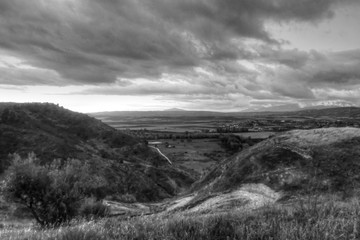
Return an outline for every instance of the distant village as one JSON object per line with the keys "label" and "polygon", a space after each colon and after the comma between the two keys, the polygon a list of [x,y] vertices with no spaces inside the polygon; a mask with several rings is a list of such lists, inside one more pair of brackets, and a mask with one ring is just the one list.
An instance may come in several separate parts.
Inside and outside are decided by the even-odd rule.
{"label": "distant village", "polygon": [[353,119],[349,120],[328,120],[322,119],[300,120],[293,120],[265,119],[263,120],[249,120],[224,124],[220,124],[216,129],[216,133],[227,133],[248,132],[252,132],[275,131],[273,132],[286,131],[296,129],[311,129],[318,128],[341,127],[353,127],[360,128],[360,122]]}

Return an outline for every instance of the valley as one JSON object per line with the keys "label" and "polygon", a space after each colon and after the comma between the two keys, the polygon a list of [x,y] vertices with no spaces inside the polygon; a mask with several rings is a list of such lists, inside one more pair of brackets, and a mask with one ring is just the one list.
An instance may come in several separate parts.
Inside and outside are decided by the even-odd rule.
{"label": "valley", "polygon": [[360,240],[360,0],[143,0],[0,0],[0,240]]}
{"label": "valley", "polygon": [[[0,108],[0,139],[4,198],[0,198],[1,222],[0,236],[4,239],[48,239],[43,231],[24,231],[35,224],[31,212],[20,204],[9,202],[7,186],[9,180],[8,169],[14,172],[13,164],[18,162],[21,171],[21,166],[51,171],[51,166],[62,172],[64,163],[69,169],[78,168],[90,184],[80,183],[91,188],[81,209],[88,207],[107,210],[97,222],[89,222],[86,217],[78,223],[48,231],[49,236],[65,240],[74,234],[96,234],[90,229],[97,229],[105,239],[117,239],[121,236],[127,239],[195,239],[185,237],[197,235],[197,239],[219,239],[224,233],[236,239],[257,239],[259,231],[269,240],[271,235],[279,239],[286,239],[295,232],[311,235],[315,229],[320,234],[331,233],[332,223],[347,229],[351,224],[348,219],[359,218],[351,212],[360,212],[358,200],[360,192],[360,129],[352,125],[340,127],[327,126],[311,129],[294,129],[285,131],[219,132],[215,126],[234,120],[232,116],[220,117],[208,112],[208,122],[203,115],[200,123],[194,124],[194,119],[188,116],[180,118],[177,112],[173,117],[166,112],[167,124],[163,126],[165,116],[159,117],[151,123],[142,116],[132,116],[132,124],[121,130],[114,129],[119,126],[101,117],[97,119],[49,104],[2,104]],[[266,116],[243,116],[235,121],[259,123],[265,118],[282,119],[283,114],[273,113]],[[304,232],[301,214],[314,220],[313,225],[306,225]],[[337,116],[328,108],[332,121],[339,122]],[[318,239],[338,239],[339,233],[334,232],[331,238]],[[316,112],[305,117],[318,119]],[[356,234],[354,228],[345,235]],[[58,159],[62,164],[56,165],[53,159]],[[329,225],[322,225],[324,221],[330,221]],[[285,113],[293,116],[301,113]],[[355,118],[346,122],[357,122]],[[276,228],[276,232],[267,232]],[[133,229],[127,232],[123,229]]]}

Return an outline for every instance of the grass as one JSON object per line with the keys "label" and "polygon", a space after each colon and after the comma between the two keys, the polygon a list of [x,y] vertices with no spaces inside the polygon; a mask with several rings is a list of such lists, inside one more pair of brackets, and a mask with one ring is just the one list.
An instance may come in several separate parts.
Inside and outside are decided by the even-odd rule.
{"label": "grass", "polygon": [[231,134],[235,135],[240,136],[245,138],[250,137],[254,139],[265,139],[276,134],[276,132],[264,131],[262,132],[250,132],[234,133]]}
{"label": "grass", "polygon": [[282,240],[313,239],[321,240],[344,239],[360,239],[360,205],[358,201],[339,202],[334,200],[323,202],[325,201],[312,200],[299,201],[290,205],[283,205],[269,206],[250,212],[238,212],[204,215],[177,213],[173,215],[160,215],[144,216],[130,219],[114,218],[97,221],[79,222],[71,226],[66,226],[55,229],[40,230],[35,228],[17,229],[5,228],[0,230],[0,238],[5,240],[10,239],[16,240],[25,239],[31,240],[35,239],[70,240],[82,239],[86,240],[99,239],[132,239],[143,240],[147,239],[182,240],[206,240],[236,239],[259,240],[273,239]]}
{"label": "grass", "polygon": [[193,139],[190,143],[186,140],[180,141],[181,140],[162,139],[158,140],[164,143],[167,142],[171,145],[175,146],[175,148],[167,148],[163,145],[158,146],[161,151],[172,160],[174,164],[191,173],[198,178],[203,173],[208,171],[208,170],[222,159],[231,155],[227,151],[222,148],[220,140],[216,139]]}
{"label": "grass", "polygon": [[301,130],[295,130],[287,132],[282,135],[286,142],[290,143],[294,143],[300,147],[307,147],[315,145],[326,145],[331,144],[358,137],[360,136],[360,129],[356,128],[346,127],[340,128],[336,128],[332,127],[334,128],[330,128],[314,129],[305,131]]}

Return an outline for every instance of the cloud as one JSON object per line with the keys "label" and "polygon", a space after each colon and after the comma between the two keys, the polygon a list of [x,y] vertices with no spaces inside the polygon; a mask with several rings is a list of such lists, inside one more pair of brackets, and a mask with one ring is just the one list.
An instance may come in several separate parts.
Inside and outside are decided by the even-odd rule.
{"label": "cloud", "polygon": [[300,101],[317,98],[314,89],[322,89],[326,86],[333,88],[357,85],[360,73],[358,69],[360,56],[359,51],[331,53],[308,52],[295,49],[285,49],[283,41],[267,31],[267,23],[287,24],[291,22],[305,22],[314,24],[334,16],[336,9],[342,5],[359,3],[355,0],[184,0],[179,1],[159,0],[75,0],[49,1],[1,0],[0,5],[0,54],[5,58],[0,58],[0,84],[15,85],[46,85],[59,86],[82,85],[89,87],[80,94],[115,95],[129,95],[133,96],[156,95],[185,101],[186,97],[199,98],[205,105],[217,101],[233,106],[243,106],[242,101],[248,105],[251,99],[289,101],[294,98]]}
{"label": "cloud", "polygon": [[332,53],[327,55],[323,61],[319,62],[312,61],[311,63],[313,67],[307,71],[312,70],[313,74],[310,84],[314,86],[324,86],[324,85],[337,87],[341,88],[346,87],[350,87],[354,85],[360,84],[360,49],[355,51],[348,51],[338,52]]}
{"label": "cloud", "polygon": [[167,68],[181,68],[195,65],[197,60],[187,42],[181,39],[177,34],[173,33],[158,19],[144,11],[136,4],[131,1],[53,1],[49,2],[35,1],[31,3],[18,0],[4,1],[0,7],[2,12],[0,24],[0,32],[1,36],[0,47],[7,49],[22,58],[29,64],[37,67],[46,68],[56,71],[65,79],[82,83],[107,83],[114,82],[118,76],[125,77],[131,77],[146,76],[151,77],[158,76]]}
{"label": "cloud", "polygon": [[[0,46],[18,54],[31,65],[56,71],[66,79],[83,83],[107,83],[114,82],[117,76],[126,77],[157,77],[163,72],[200,65],[203,58],[196,50],[201,44],[209,59],[233,59],[245,52],[231,43],[230,38],[239,37],[253,38],[271,42],[273,40],[265,30],[264,23],[265,19],[274,19],[278,21],[289,20],[314,21],[328,17],[331,12],[331,6],[337,1],[283,0],[266,1],[234,0],[185,0],[181,1],[151,0],[145,2],[136,0],[106,0],[102,1],[90,0],[39,1],[3,0],[0,6],[1,15],[0,28],[1,39]],[[282,59],[291,65],[291,59]]]}

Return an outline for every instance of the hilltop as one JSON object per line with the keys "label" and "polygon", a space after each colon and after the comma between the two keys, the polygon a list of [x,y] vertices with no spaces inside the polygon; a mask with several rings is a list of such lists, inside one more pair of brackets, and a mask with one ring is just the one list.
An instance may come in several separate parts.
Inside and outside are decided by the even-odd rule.
{"label": "hilltop", "polygon": [[187,209],[191,211],[213,211],[248,206],[255,208],[267,203],[273,203],[281,199],[286,199],[304,195],[319,193],[335,194],[345,197],[350,196],[360,188],[360,128],[327,128],[325,129],[301,130],[295,130],[279,134],[242,151],[223,161],[212,169],[208,174],[193,186],[192,193],[179,201],[172,209]]}
{"label": "hilltop", "polygon": [[334,108],[314,109],[309,109],[295,112],[292,114],[299,116],[308,116],[316,118],[316,117],[320,117],[327,116],[325,117],[345,118],[360,118],[360,108],[356,107],[338,107]]}
{"label": "hilltop", "polygon": [[198,185],[198,187],[211,184],[212,191],[222,191],[231,189],[245,183],[262,183],[276,190],[291,190],[296,189],[303,190],[315,181],[321,180],[318,187],[324,187],[337,190],[341,187],[345,187],[350,176],[356,180],[360,180],[356,170],[360,170],[360,129],[356,128],[325,128],[323,129],[301,130],[295,130],[283,133],[260,143],[237,154],[221,163],[221,166],[213,169]]}
{"label": "hilltop", "polygon": [[108,187],[104,190],[104,194],[117,196],[130,195],[137,201],[153,201],[172,196],[190,185],[193,181],[192,177],[168,164],[157,152],[147,147],[145,143],[135,138],[118,131],[96,119],[84,114],[73,112],[53,104],[27,103],[29,104],[0,103],[0,150],[1,172],[10,164],[11,154],[15,153],[25,157],[32,151],[44,164],[55,159],[61,159],[65,162],[69,159],[76,159],[89,162],[92,166],[93,171],[104,176],[108,183]]}

